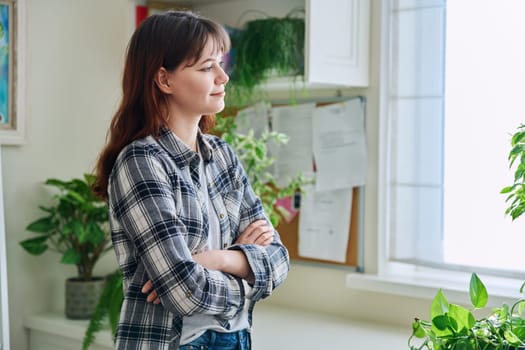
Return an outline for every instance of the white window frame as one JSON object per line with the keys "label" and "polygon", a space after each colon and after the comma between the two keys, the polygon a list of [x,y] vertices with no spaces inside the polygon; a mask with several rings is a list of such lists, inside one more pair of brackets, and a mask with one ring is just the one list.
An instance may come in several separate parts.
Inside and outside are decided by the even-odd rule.
{"label": "white window frame", "polygon": [[468,284],[471,272],[475,270],[482,278],[490,294],[489,306],[499,305],[503,303],[510,303],[514,299],[520,297],[519,289],[523,282],[518,276],[511,273],[505,276],[497,276],[490,269],[468,268],[462,266],[444,265],[438,264],[434,266],[418,264],[417,262],[407,262],[395,261],[391,259],[390,244],[391,240],[390,223],[390,178],[391,160],[388,154],[391,143],[390,136],[389,114],[391,69],[389,64],[390,58],[390,2],[395,0],[381,0],[381,40],[380,63],[379,120],[378,191],[378,216],[377,273],[367,273],[365,265],[365,273],[352,273],[347,276],[347,287],[354,289],[380,292],[428,299],[433,298],[438,289],[443,289],[450,301],[462,303],[469,303]]}

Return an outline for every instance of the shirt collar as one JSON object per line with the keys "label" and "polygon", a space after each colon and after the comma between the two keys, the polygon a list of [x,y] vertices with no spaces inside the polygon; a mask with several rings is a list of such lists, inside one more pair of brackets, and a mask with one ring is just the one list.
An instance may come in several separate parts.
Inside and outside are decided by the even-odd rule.
{"label": "shirt collar", "polygon": [[[162,127],[159,135],[158,142],[174,159],[178,167],[182,168],[189,165],[193,162],[198,162],[199,158],[199,154],[190,149],[175,133],[168,128]],[[212,147],[208,141],[206,135],[202,133],[199,128],[197,136],[197,139],[202,158],[205,162],[209,162],[213,160],[213,152]]]}

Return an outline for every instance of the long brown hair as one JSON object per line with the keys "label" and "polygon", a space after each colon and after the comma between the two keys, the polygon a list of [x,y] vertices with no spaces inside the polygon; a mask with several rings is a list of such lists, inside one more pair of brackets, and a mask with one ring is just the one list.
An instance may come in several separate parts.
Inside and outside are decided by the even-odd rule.
{"label": "long brown hair", "polygon": [[[168,97],[162,93],[154,82],[155,76],[162,66],[169,71],[176,69],[181,64],[195,64],[201,56],[202,51],[208,40],[213,40],[216,50],[225,53],[229,50],[230,44],[229,36],[222,26],[211,20],[187,11],[170,11],[165,13],[150,16],[136,29],[129,42],[127,52],[122,81],[122,97],[119,107],[112,120],[108,132],[107,143],[100,154],[95,171],[97,177],[93,189],[94,193],[106,201],[108,196],[107,189],[110,174],[119,153],[127,145],[133,141],[151,135],[158,138],[161,129],[166,123],[168,116]],[[215,119],[214,115],[203,115],[199,123],[199,127],[203,132],[207,132],[213,127]]]}

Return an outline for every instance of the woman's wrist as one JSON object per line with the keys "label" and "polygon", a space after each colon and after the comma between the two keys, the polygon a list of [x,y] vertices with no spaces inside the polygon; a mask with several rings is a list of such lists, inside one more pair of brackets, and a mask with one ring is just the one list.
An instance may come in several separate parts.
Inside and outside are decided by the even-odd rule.
{"label": "woman's wrist", "polygon": [[210,270],[217,270],[234,275],[241,278],[246,279],[249,283],[253,283],[254,278],[246,256],[241,250],[210,250],[194,255],[194,260],[201,265]]}

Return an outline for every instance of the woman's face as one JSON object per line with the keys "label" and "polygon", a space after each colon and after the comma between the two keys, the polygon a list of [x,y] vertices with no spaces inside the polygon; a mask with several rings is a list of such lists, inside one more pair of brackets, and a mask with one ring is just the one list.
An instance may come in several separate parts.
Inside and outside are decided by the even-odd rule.
{"label": "woman's face", "polygon": [[223,70],[222,65],[223,54],[214,50],[213,40],[208,40],[202,52],[201,56],[194,65],[188,66],[184,63],[168,74],[168,84],[173,87],[171,97],[172,113],[174,117],[199,117],[206,114],[214,114],[222,111],[224,107],[225,85],[229,79],[228,75]]}

